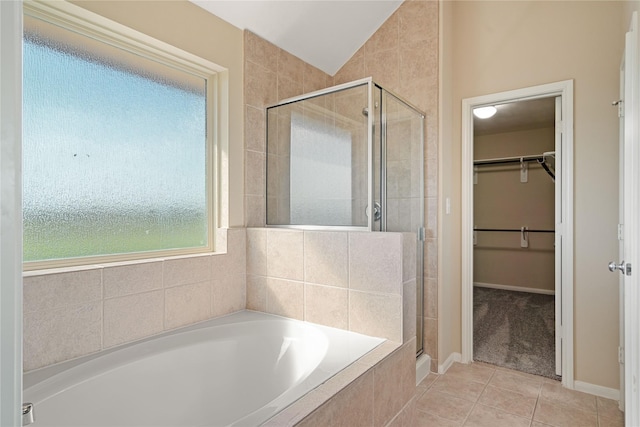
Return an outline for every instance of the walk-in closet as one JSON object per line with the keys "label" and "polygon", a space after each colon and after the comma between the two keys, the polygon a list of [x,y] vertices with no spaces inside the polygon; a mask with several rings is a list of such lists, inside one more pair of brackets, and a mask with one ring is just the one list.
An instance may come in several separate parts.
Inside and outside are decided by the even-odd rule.
{"label": "walk-in closet", "polygon": [[491,118],[474,118],[473,231],[473,354],[474,360],[557,379],[560,372],[556,368],[556,292],[560,293],[556,281],[556,249],[555,232],[556,204],[556,99],[549,97],[494,106],[495,112]]}

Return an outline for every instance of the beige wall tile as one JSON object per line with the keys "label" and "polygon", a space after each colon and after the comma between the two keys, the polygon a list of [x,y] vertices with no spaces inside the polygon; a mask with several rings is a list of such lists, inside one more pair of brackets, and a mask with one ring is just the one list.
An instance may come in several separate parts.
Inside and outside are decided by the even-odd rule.
{"label": "beige wall tile", "polygon": [[416,267],[417,245],[417,237],[415,233],[402,233],[402,247],[403,251],[402,268],[403,272],[402,281],[405,282],[416,278]]}
{"label": "beige wall tile", "polygon": [[383,338],[398,342],[402,342],[402,298],[400,295],[382,294],[378,294],[356,291],[349,291],[349,329],[352,331]]}
{"label": "beige wall tile", "polygon": [[102,297],[102,269],[97,269],[73,272],[26,277],[23,280],[23,306],[25,312],[48,310],[95,301],[99,301]]}
{"label": "beige wall tile", "polygon": [[265,224],[265,196],[245,196],[245,221],[247,227],[263,227]]}
{"label": "beige wall tile", "polygon": [[267,229],[267,276],[301,281],[304,279],[303,268],[303,237],[304,235],[302,231]]}
{"label": "beige wall tile", "polygon": [[[422,41],[427,41],[432,32],[428,31],[427,27],[425,23],[429,22],[430,12],[426,1],[408,1],[403,3],[398,10],[399,30],[399,45],[401,46]],[[437,38],[437,29],[435,35]],[[437,28],[437,20],[436,25]]]}
{"label": "beige wall tile", "polygon": [[156,289],[161,289],[163,285],[162,279],[163,273],[163,262],[146,262],[114,267],[107,267],[103,269],[104,294],[104,298],[109,298],[144,292]]}
{"label": "beige wall tile", "polygon": [[348,288],[349,272],[348,243],[348,234],[344,232],[336,232],[304,231],[304,278],[305,282]]}
{"label": "beige wall tile", "polygon": [[416,339],[413,338],[401,346],[400,352],[401,350],[402,388],[402,400],[403,404],[410,401],[415,396],[416,390]]}
{"label": "beige wall tile", "polygon": [[366,77],[365,70],[364,45],[336,74],[334,77],[334,84],[336,85],[353,81]]}
{"label": "beige wall tile", "polygon": [[271,71],[263,66],[250,61],[245,61],[245,104],[251,106],[262,109],[269,105],[277,102],[277,76],[276,72]]}
{"label": "beige wall tile", "polygon": [[244,34],[244,41],[245,45],[244,49],[245,53],[245,60],[261,65],[274,73],[277,72],[279,48],[273,44],[245,29]]}
{"label": "beige wall tile", "polygon": [[261,196],[265,196],[265,164],[266,158],[264,152],[258,152],[245,150],[245,195]]}
{"label": "beige wall tile", "polygon": [[417,327],[417,312],[416,314],[417,306],[416,295],[417,289],[416,280],[414,279],[404,283],[404,288],[402,300],[403,302],[403,342],[406,342],[416,337]]}
{"label": "beige wall tile", "polygon": [[304,298],[305,302],[304,309],[304,320],[311,322],[342,329],[348,329],[348,289],[316,285],[305,283]]}
{"label": "beige wall tile", "polygon": [[425,278],[430,278],[437,279],[438,272],[437,267],[438,260],[437,257],[438,254],[437,239],[425,239],[425,261],[424,270]]}
{"label": "beige wall tile", "polygon": [[187,284],[197,283],[211,280],[211,255],[205,255],[203,256],[198,256],[175,259],[164,261],[163,272],[163,283],[165,288]]}
{"label": "beige wall tile", "polygon": [[279,75],[277,80],[278,88],[278,101],[280,101],[297,96],[302,95],[303,93],[303,85],[302,81],[296,81],[286,77]]}
{"label": "beige wall tile", "polygon": [[267,311],[266,298],[266,288],[267,278],[263,276],[259,276],[248,274],[246,280],[247,291],[246,302],[246,308],[250,310],[266,312]]}
{"label": "beige wall tile", "polygon": [[267,230],[263,228],[247,228],[247,274],[266,276],[267,272]]}
{"label": "beige wall tile", "polygon": [[303,283],[289,280],[278,279],[269,277],[266,282],[266,312],[273,314],[300,320],[304,320],[303,308],[304,306],[304,290]]}
{"label": "beige wall tile", "polygon": [[145,293],[109,299],[104,301],[103,347],[106,348],[162,332],[164,325],[164,291],[158,290]]}
{"label": "beige wall tile", "polygon": [[438,291],[437,286],[437,279],[429,278],[425,278],[424,293],[424,317],[433,318],[437,318],[438,313],[437,308],[437,295]]}
{"label": "beige wall tile", "polygon": [[399,54],[397,50],[388,50],[365,55],[365,74],[372,76],[375,82],[386,88],[394,88],[399,86]]}
{"label": "beige wall tile", "polygon": [[437,326],[438,320],[430,318],[424,318],[423,345],[424,351],[430,355],[437,355]]}
{"label": "beige wall tile", "polygon": [[397,233],[373,233],[351,232],[349,236],[349,267],[350,289],[401,294],[402,278],[402,235]]}
{"label": "beige wall tile", "polygon": [[[247,243],[247,234],[245,228],[233,228],[227,230],[228,238],[227,255],[230,259],[229,268],[233,274],[241,274],[246,273],[246,261],[247,251],[246,247]],[[214,274],[215,270],[213,270]]]}
{"label": "beige wall tile", "polygon": [[260,152],[266,152],[266,119],[264,110],[249,106],[245,106],[245,149]]}
{"label": "beige wall tile", "polygon": [[246,284],[247,274],[238,274],[219,279],[214,278],[212,282],[211,297],[211,317],[217,317],[245,309],[247,306],[247,288]]}
{"label": "beige wall tile", "polygon": [[307,63],[304,64],[303,89],[304,93],[308,93],[329,87],[333,84],[333,78],[327,74],[315,67]]}
{"label": "beige wall tile", "polygon": [[211,285],[208,281],[203,283],[192,284],[169,288],[165,290],[165,329],[171,329],[205,320],[211,317]]}
{"label": "beige wall tile", "polygon": [[278,76],[287,78],[296,82],[302,84],[304,79],[304,61],[282,49],[279,49],[278,58]]}
{"label": "beige wall tile", "polygon": [[24,353],[23,369],[27,371],[42,367],[95,352],[101,350],[102,340],[102,302],[92,302],[87,304],[68,306],[64,308],[52,310],[40,310],[36,312],[25,312],[24,316],[23,337]]}
{"label": "beige wall tile", "polygon": [[396,12],[390,16],[387,20],[369,39],[365,44],[365,54],[368,56],[384,51],[393,50],[397,50],[399,42],[398,23],[398,13]]}

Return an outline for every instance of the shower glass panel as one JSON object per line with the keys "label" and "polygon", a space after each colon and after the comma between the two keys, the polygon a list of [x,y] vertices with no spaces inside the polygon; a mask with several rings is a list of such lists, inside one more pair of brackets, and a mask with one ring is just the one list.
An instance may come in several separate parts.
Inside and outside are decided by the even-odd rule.
{"label": "shower glass panel", "polygon": [[367,116],[368,90],[367,83],[350,88],[273,107],[267,108],[267,225],[336,226],[367,227],[366,213],[368,184]]}
{"label": "shower glass panel", "polygon": [[368,78],[286,100],[267,108],[267,161],[266,218],[267,226],[333,229],[352,229],[375,231],[412,232],[418,235],[416,253],[417,347],[419,355],[422,351],[423,319],[424,174],[423,169],[424,114]]}

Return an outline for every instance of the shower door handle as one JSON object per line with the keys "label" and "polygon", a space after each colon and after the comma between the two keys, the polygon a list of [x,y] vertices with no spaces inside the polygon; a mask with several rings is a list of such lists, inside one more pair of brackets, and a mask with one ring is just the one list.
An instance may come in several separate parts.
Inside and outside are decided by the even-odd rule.
{"label": "shower door handle", "polygon": [[[382,212],[381,211],[381,206],[379,202],[375,202],[374,205],[373,211],[373,215],[374,221],[379,221],[381,217]],[[365,209],[365,215],[369,216],[369,208],[368,205]]]}

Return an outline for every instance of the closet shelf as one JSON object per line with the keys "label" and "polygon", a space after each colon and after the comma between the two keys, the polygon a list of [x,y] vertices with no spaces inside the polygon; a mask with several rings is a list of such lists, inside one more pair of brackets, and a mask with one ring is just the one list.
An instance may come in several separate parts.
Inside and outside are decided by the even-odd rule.
{"label": "closet shelf", "polygon": [[474,160],[474,166],[487,165],[501,164],[508,163],[513,163],[528,162],[535,161],[542,162],[544,159],[544,155],[528,155],[530,156],[509,157],[488,159]]}
{"label": "closet shelf", "polygon": [[524,232],[537,233],[555,233],[555,230],[532,229],[524,229],[526,230],[518,229],[508,229],[486,228],[474,228],[473,231],[494,232],[516,232],[520,233],[524,231]]}

